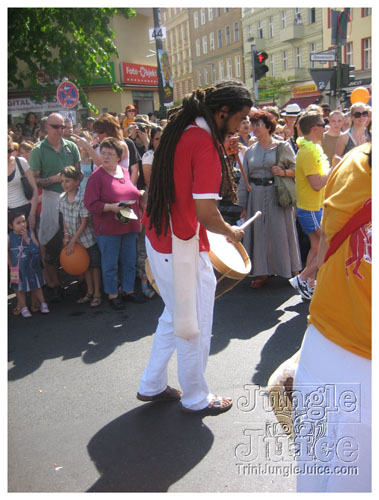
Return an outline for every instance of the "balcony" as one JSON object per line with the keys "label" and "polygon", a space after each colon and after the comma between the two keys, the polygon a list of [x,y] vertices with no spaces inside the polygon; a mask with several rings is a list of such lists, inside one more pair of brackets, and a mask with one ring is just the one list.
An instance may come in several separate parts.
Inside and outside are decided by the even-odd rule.
{"label": "balcony", "polygon": [[280,42],[282,43],[297,39],[302,39],[304,36],[304,25],[292,25],[292,26],[285,28],[280,31]]}

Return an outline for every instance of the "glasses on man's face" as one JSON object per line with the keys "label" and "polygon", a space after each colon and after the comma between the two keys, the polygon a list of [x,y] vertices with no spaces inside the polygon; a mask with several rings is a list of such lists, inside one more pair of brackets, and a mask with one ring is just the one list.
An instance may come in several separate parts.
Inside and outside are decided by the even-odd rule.
{"label": "glasses on man's face", "polygon": [[10,154],[16,150],[14,149],[8,149],[8,154]]}
{"label": "glasses on man's face", "polygon": [[325,128],[326,127],[325,123],[319,123],[321,124],[317,124],[314,126]]}
{"label": "glasses on man's face", "polygon": [[259,128],[264,126],[264,123],[261,121],[251,121],[251,125],[252,127],[256,127]]}
{"label": "glasses on man's face", "polygon": [[64,125],[60,125],[56,124],[46,123],[46,125],[48,125],[57,130],[60,129],[64,130],[66,127]]}
{"label": "glasses on man's face", "polygon": [[106,152],[100,151],[101,156],[105,157],[104,158],[108,157],[112,157],[116,156],[116,153],[114,152]]}
{"label": "glasses on man's face", "polygon": [[369,115],[368,111],[364,111],[362,112],[355,112],[353,115],[353,117],[358,119],[362,117],[368,117]]}

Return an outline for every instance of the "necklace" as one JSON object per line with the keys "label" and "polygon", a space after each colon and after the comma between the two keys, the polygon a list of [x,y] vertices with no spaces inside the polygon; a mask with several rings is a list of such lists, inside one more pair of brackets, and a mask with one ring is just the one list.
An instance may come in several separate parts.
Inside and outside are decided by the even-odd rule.
{"label": "necklace", "polygon": [[321,164],[323,173],[326,173],[330,167],[329,161],[321,146],[311,141],[306,140],[304,137],[299,137],[296,141],[297,145],[306,149],[312,153],[314,158],[317,163]]}

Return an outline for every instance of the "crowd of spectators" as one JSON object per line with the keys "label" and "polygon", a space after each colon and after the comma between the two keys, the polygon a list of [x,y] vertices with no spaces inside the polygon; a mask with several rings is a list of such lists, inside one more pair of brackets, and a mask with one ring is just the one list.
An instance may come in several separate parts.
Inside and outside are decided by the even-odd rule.
{"label": "crowd of spectators", "polygon": [[[59,255],[64,246],[69,253],[76,242],[86,247],[91,257],[90,270],[78,280],[87,286],[78,302],[96,307],[102,303],[102,294],[107,295],[109,304],[116,310],[124,309],[126,301],[142,303],[152,298],[155,294],[147,279],[144,265],[146,257],[144,228],[140,223],[146,205],[154,155],[167,120],[154,119],[153,115],[140,115],[134,105],[127,105],[124,114],[104,113],[97,118],[89,117],[77,124],[55,112],[40,119],[33,112],[27,113],[24,124],[8,128],[8,216],[13,222],[15,214],[24,214],[30,234],[29,240],[38,244],[41,254],[45,294],[48,302],[63,301]],[[274,176],[292,177],[300,190],[299,138],[307,135],[301,127],[302,118],[312,115],[313,140],[322,147],[329,165],[334,167],[351,148],[370,140],[371,107],[357,102],[345,113],[338,109],[331,110],[329,105],[312,105],[303,111],[298,104],[290,104],[281,110],[274,106],[251,109],[249,116],[242,120],[238,134],[239,163],[233,159],[233,173],[238,186],[238,202],[233,205],[227,198],[220,202],[220,211],[229,222],[236,223],[260,210],[264,215],[245,231],[244,245],[252,261],[251,288],[261,288],[272,275],[286,277],[303,298],[310,299],[314,288],[314,276],[307,273],[319,242],[312,237],[320,231],[317,225],[312,231],[299,218],[299,206],[280,207],[275,201]],[[15,313],[30,317],[22,297],[15,309]],[[41,310],[42,301],[33,293],[31,311]],[[26,198],[22,181],[25,175],[31,187],[32,197]],[[309,187],[317,193],[323,188],[316,184]],[[22,280],[17,284],[11,286],[22,292]],[[241,180],[242,164],[248,183]],[[67,185],[73,188],[67,192]],[[299,274],[305,262],[305,269]]]}

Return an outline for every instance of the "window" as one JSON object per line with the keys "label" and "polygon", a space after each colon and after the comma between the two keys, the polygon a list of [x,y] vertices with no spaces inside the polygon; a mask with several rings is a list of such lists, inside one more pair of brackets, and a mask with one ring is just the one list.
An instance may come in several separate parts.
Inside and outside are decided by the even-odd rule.
{"label": "window", "polygon": [[227,13],[229,12],[229,8],[224,8],[224,12]]}
{"label": "window", "polygon": [[240,76],[241,78],[241,67],[240,56],[235,56],[235,76],[239,78]]}
{"label": "window", "polygon": [[287,51],[283,51],[282,54],[283,65],[283,69],[285,72],[288,68],[288,55]]}
{"label": "window", "polygon": [[201,55],[200,40],[201,39],[197,39],[195,43],[196,49],[196,56],[200,56]]}
{"label": "window", "polygon": [[212,82],[213,84],[216,80],[216,71],[215,64],[213,63],[209,63],[211,66]]}
{"label": "window", "polygon": [[217,17],[219,17],[221,14],[221,10],[222,9],[218,8],[216,10]]}
{"label": "window", "polygon": [[286,11],[281,11],[281,25],[282,29],[286,28]]}
{"label": "window", "polygon": [[199,24],[198,12],[196,11],[195,10],[194,17],[194,28],[198,28]]}
{"label": "window", "polygon": [[296,47],[296,67],[298,68],[302,68],[302,64],[301,49],[300,47]]}
{"label": "window", "polygon": [[351,65],[353,65],[353,44],[352,42],[348,42],[346,45],[346,51],[345,60],[346,64]]}
{"label": "window", "polygon": [[212,8],[208,8],[208,20],[211,21],[213,20],[213,10]]}
{"label": "window", "polygon": [[225,29],[226,45],[229,45],[231,43],[230,26],[226,26]]}
{"label": "window", "polygon": [[207,54],[208,50],[207,34],[206,36],[205,34],[202,38],[203,48],[203,54]]}
{"label": "window", "polygon": [[179,52],[177,55],[177,75],[180,76],[181,72],[181,58]]}
{"label": "window", "polygon": [[208,84],[209,82],[209,78],[208,67],[205,67],[204,70],[204,84]]}
{"label": "window", "polygon": [[234,25],[234,42],[238,42],[239,40],[239,22],[235,22]]}
{"label": "window", "polygon": [[215,42],[214,33],[212,33],[214,32],[210,33],[209,37],[210,45],[210,51],[214,51],[215,49]]}
{"label": "window", "polygon": [[269,18],[268,30],[268,34],[269,38],[273,38],[274,34],[273,36],[273,19],[271,15]]}
{"label": "window", "polygon": [[247,38],[248,40],[252,38],[253,38],[253,25],[249,25],[248,28],[247,34]]}
{"label": "window", "polygon": [[300,10],[300,8],[295,8],[295,15],[294,24],[302,24],[302,20]]}
{"label": "window", "polygon": [[201,23],[203,26],[206,22],[205,10],[203,7],[201,10]]}
{"label": "window", "polygon": [[227,66],[227,77],[230,78],[233,76],[232,67],[232,61],[229,57],[226,62]]}
{"label": "window", "polygon": [[198,71],[198,87],[201,87],[202,85],[202,73],[200,69]]}
{"label": "window", "polygon": [[[316,45],[315,43],[311,43],[310,46],[310,54],[316,53]],[[313,68],[315,67],[315,61],[310,61],[310,65],[312,69]]]}
{"label": "window", "polygon": [[270,72],[271,76],[275,76],[274,73],[274,56],[271,54],[270,53],[269,60],[269,64]]}
{"label": "window", "polygon": [[224,63],[223,61],[219,61],[219,79],[222,80],[224,79]]}
{"label": "window", "polygon": [[316,22],[316,9],[314,8],[310,8],[309,11],[309,24],[312,24]]}
{"label": "window", "polygon": [[367,38],[362,40],[363,52],[363,69],[371,69],[371,38]]}
{"label": "window", "polygon": [[258,24],[258,38],[261,39],[263,38],[263,28],[262,21],[259,21]]}
{"label": "window", "polygon": [[371,13],[372,9],[370,8],[362,8],[361,13],[362,11],[361,17],[366,17],[371,15]]}
{"label": "window", "polygon": [[222,29],[218,29],[217,33],[218,37],[218,48],[222,48],[223,44],[222,43]]}

